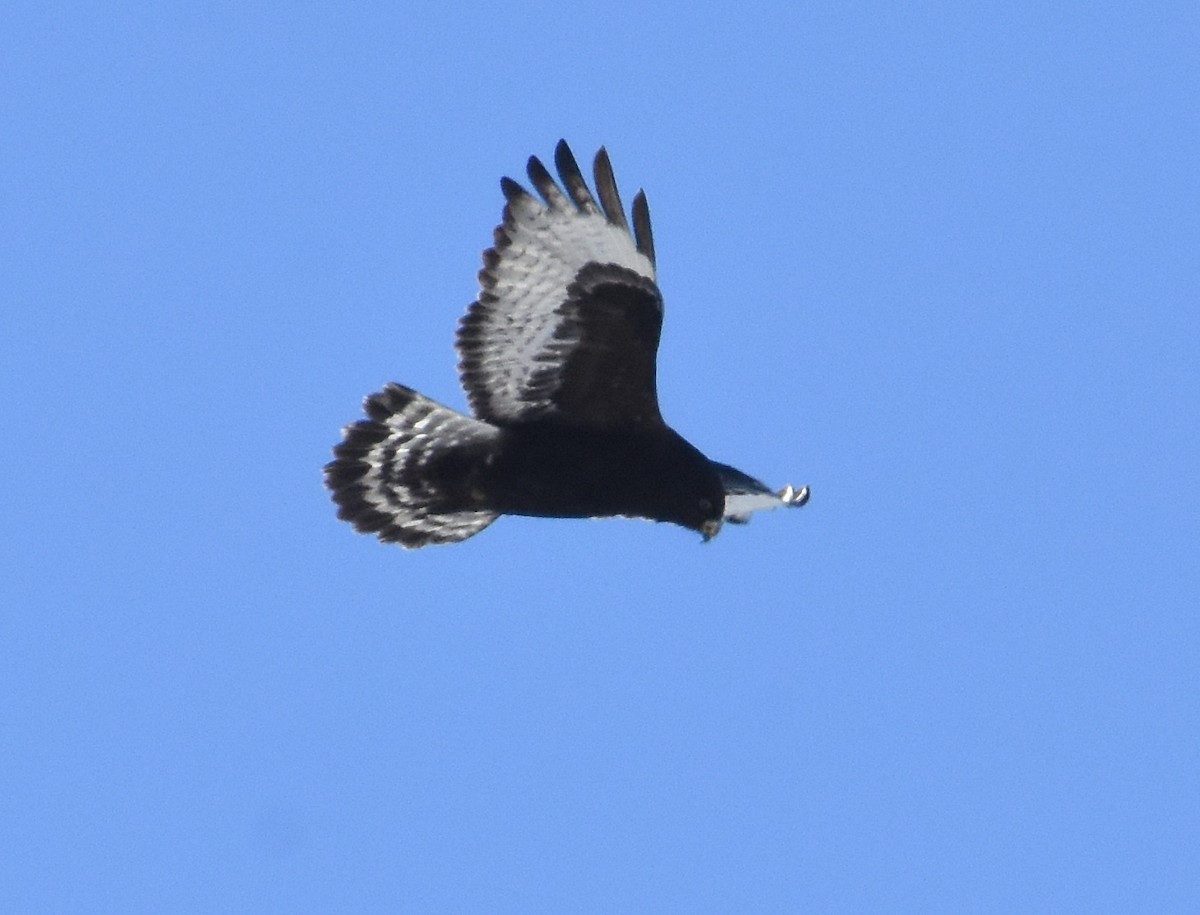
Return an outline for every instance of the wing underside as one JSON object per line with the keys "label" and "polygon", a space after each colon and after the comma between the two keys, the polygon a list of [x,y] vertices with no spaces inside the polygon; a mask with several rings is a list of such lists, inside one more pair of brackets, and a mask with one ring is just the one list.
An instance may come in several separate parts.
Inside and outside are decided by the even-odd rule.
{"label": "wing underside", "polygon": [[555,156],[561,186],[535,156],[529,160],[528,174],[538,198],[510,179],[501,179],[506,201],[502,223],[495,231],[495,245],[484,253],[480,295],[461,322],[457,340],[462,381],[477,417],[497,423],[519,422],[550,417],[582,424],[659,422],[654,368],[662,320],[662,300],[656,285],[653,242],[645,197],[640,191],[634,202],[632,231],[623,209],[607,154],[602,148],[596,157],[594,175],[599,201],[591,193],[566,142],[559,142]]}
{"label": "wing underside", "polygon": [[778,491],[772,490],[760,481],[728,465],[712,462],[725,490],[725,520],[737,524],[747,523],[754,512],[784,507],[800,507],[807,503],[810,489],[806,486],[798,488],[789,485]]}

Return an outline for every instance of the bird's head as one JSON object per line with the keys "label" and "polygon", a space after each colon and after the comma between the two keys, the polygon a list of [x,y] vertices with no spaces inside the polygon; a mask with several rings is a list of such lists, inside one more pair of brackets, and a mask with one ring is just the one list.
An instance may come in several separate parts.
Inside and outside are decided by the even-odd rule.
{"label": "bird's head", "polygon": [[675,435],[675,448],[665,451],[658,462],[657,471],[651,477],[656,520],[672,522],[701,534],[706,543],[719,533],[724,519],[726,495],[724,485],[716,468],[704,455],[687,442]]}
{"label": "bird's head", "polygon": [[697,485],[679,505],[682,510],[679,517],[672,520],[701,534],[704,542],[708,542],[720,532],[723,522],[725,496],[719,481],[702,480]]}

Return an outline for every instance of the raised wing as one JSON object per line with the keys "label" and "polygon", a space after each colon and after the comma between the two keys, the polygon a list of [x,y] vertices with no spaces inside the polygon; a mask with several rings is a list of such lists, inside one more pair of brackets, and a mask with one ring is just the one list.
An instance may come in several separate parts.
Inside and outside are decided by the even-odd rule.
{"label": "raised wing", "polygon": [[712,462],[725,490],[724,519],[732,523],[743,524],[749,522],[752,512],[783,507],[800,507],[807,503],[810,493],[808,486],[797,488],[789,485],[778,491],[772,490],[758,480],[726,464]]}
{"label": "raised wing", "polygon": [[599,202],[593,197],[566,142],[560,141],[554,154],[562,188],[535,156],[528,161],[528,175],[541,200],[507,177],[500,182],[507,201],[493,247],[485,252],[480,295],[460,324],[457,339],[460,375],[473,411],[481,419],[501,423],[553,418],[566,423],[601,427],[634,424],[662,424],[656,393],[656,355],[662,323],[662,300],[655,281],[654,251],[646,197],[640,191],[633,202],[633,231],[626,220],[606,151],[602,147],[595,158],[594,175]]}

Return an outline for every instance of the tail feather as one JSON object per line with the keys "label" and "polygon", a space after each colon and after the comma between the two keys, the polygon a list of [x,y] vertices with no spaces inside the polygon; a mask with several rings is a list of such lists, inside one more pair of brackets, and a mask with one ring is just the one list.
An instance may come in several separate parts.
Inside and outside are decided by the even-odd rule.
{"label": "tail feather", "polygon": [[335,460],[325,466],[325,481],[338,507],[338,517],[351,523],[359,531],[408,548],[463,540],[484,529],[498,516],[481,505],[470,484],[470,472],[498,436],[497,428],[443,406],[406,387],[391,384],[366,399],[364,407],[368,417],[345,428],[343,441],[334,448]]}

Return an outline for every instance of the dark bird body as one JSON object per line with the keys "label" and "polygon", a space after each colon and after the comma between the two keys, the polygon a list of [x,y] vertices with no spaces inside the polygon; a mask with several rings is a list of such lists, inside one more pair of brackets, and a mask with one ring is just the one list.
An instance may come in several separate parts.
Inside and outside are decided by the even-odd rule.
{"label": "dark bird body", "polygon": [[633,232],[628,227],[605,150],[596,155],[597,205],[564,141],[555,156],[566,195],[536,157],[529,160],[529,177],[543,199],[539,202],[509,178],[501,179],[507,205],[480,274],[481,292],[459,327],[460,372],[475,417],[468,417],[394,383],[365,401],[368,418],[348,426],[325,475],[342,518],[384,540],[410,547],[466,539],[502,514],[554,517],[630,516],[675,523],[712,537],[724,519],[742,523],[753,510],[805,503],[809,491],[787,487],[778,494],[730,466],[711,461],[664,423],[658,408],[655,369],[663,311],[655,276],[654,250],[645,196],[639,192],[633,205]]}
{"label": "dark bird body", "polygon": [[725,491],[709,460],[672,430],[610,430],[576,429],[546,422],[505,428],[495,460],[489,463],[483,473],[483,490],[501,513],[555,517],[593,517],[619,515],[669,521],[698,530],[722,514]]}

